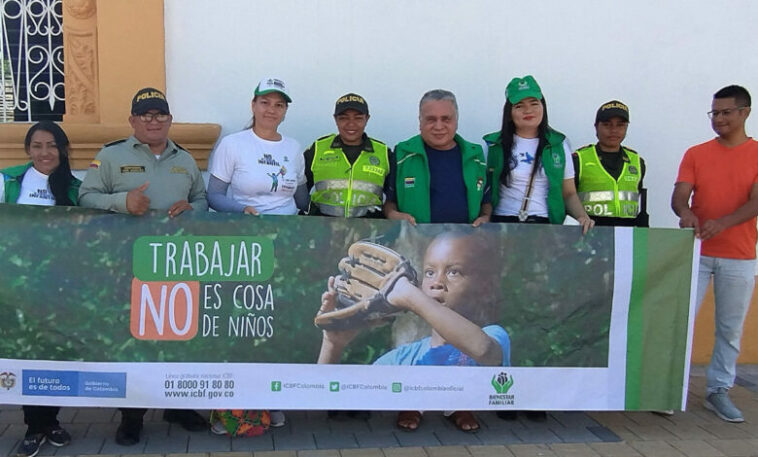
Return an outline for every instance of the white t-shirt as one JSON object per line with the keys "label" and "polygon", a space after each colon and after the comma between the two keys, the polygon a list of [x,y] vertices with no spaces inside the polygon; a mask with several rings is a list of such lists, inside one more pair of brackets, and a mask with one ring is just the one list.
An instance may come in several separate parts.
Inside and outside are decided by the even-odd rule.
{"label": "white t-shirt", "polygon": [[301,146],[296,140],[284,136],[278,141],[271,141],[260,138],[250,128],[222,138],[214,153],[209,172],[217,178],[230,184],[232,199],[247,206],[252,206],[262,214],[292,215],[298,213],[294,198],[296,188],[306,182],[304,171],[305,164]]}
{"label": "white t-shirt", "polygon": [[47,206],[55,206],[55,198],[50,189],[48,180],[49,176],[39,172],[33,166],[26,171],[22,180],[19,197],[15,203],[20,204],[25,204]]}
{"label": "white t-shirt", "polygon": [[[511,170],[510,188],[505,186],[499,182],[499,177],[494,177],[499,183],[499,199],[498,204],[494,211],[495,215],[513,216],[519,214],[531,175],[535,156],[539,142],[539,138],[524,138],[514,135],[514,143],[513,147],[514,155],[518,161],[516,168]],[[547,198],[549,183],[542,165],[535,177],[530,199],[527,206],[527,211],[529,215],[548,217]],[[572,153],[568,140],[564,140],[563,145],[565,157],[564,179],[573,179],[575,174],[571,155]]]}

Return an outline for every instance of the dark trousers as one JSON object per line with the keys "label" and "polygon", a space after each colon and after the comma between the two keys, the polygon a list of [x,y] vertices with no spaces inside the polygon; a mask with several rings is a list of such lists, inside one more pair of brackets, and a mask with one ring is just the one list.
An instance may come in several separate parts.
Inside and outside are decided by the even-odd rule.
{"label": "dark trousers", "polygon": [[37,406],[25,405],[22,407],[24,414],[24,422],[28,427],[27,434],[36,434],[43,433],[50,427],[59,425],[57,418],[60,407],[48,406]]}
{"label": "dark trousers", "polygon": [[122,422],[142,422],[144,416],[147,411],[147,408],[119,408],[122,415]]}

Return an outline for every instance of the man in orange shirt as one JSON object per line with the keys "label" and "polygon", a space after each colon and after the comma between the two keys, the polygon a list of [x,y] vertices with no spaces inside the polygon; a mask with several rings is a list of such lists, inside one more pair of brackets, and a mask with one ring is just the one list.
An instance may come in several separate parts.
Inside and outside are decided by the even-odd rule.
{"label": "man in orange shirt", "polygon": [[746,135],[745,123],[751,111],[751,99],[747,89],[732,84],[716,92],[709,115],[713,129],[719,137],[688,149],[681,163],[671,202],[673,211],[680,217],[679,225],[683,228],[692,228],[702,241],[697,293],[698,311],[712,275],[714,281],[716,334],[712,358],[707,371],[707,390],[705,406],[727,422],[744,422],[743,413],[729,400],[728,389],[733,387],[743,325],[755,283],[755,266],[757,233],[755,220],[758,213],[758,142]]}

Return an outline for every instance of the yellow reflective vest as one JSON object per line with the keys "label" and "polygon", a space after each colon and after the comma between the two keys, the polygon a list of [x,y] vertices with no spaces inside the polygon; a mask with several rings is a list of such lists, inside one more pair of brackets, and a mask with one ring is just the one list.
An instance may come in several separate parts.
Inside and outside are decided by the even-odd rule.
{"label": "yellow reflective vest", "polygon": [[636,218],[640,211],[640,198],[639,185],[642,175],[640,156],[637,153],[622,146],[622,151],[628,159],[624,161],[624,165],[621,173],[616,180],[605,170],[599,158],[594,145],[589,145],[577,150],[579,166],[577,172],[579,177],[577,191],[580,199],[588,214],[592,216],[627,218]]}
{"label": "yellow reflective vest", "polygon": [[334,147],[335,134],[319,138],[315,143],[313,162],[311,166],[314,183],[314,189],[311,199],[312,204],[318,205],[319,210],[323,215],[342,217],[363,217],[370,209],[381,207],[384,182],[389,172],[389,163],[387,146],[382,142],[369,138],[367,145],[352,165],[347,158],[341,148]]}

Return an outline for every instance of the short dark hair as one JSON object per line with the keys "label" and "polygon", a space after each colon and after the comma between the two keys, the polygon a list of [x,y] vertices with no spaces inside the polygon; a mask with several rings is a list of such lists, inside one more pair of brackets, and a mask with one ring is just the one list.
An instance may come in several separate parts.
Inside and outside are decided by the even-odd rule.
{"label": "short dark hair", "polygon": [[744,87],[737,85],[730,85],[721,89],[715,93],[713,98],[715,99],[734,98],[738,106],[751,107],[751,97],[748,91]]}

